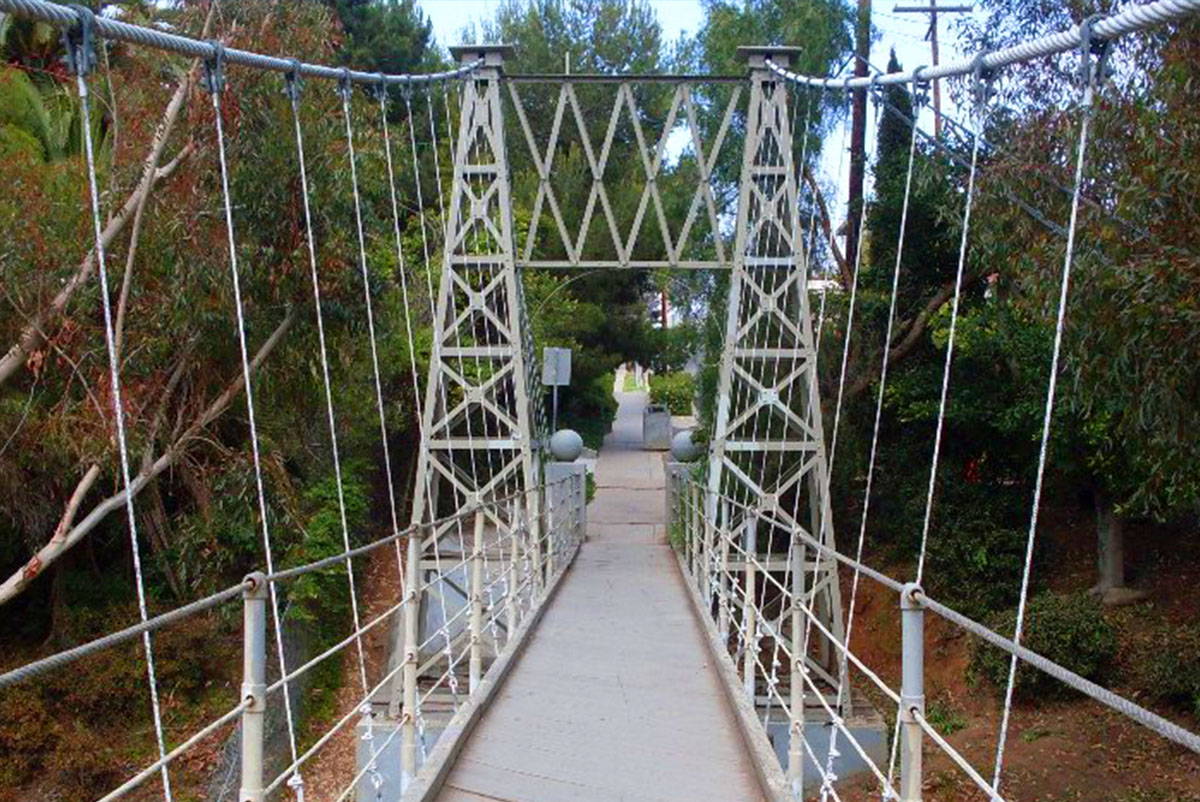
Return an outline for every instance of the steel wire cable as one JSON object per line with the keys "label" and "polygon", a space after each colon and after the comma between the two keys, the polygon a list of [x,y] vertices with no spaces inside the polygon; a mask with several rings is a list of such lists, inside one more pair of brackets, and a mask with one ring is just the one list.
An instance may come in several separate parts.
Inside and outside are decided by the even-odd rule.
{"label": "steel wire cable", "polygon": [[[340,527],[344,549],[347,553],[351,550],[336,418],[334,408],[317,259],[307,166],[300,117],[300,86],[294,74],[289,81],[288,94],[291,108],[300,181],[308,258],[318,338],[318,350],[322,372],[322,379],[333,466]],[[361,627],[352,559],[347,556],[345,564],[354,630],[359,631]],[[360,638],[356,642],[360,682],[365,691],[367,684],[364,650]]]}
{"label": "steel wire cable", "polygon": [[[100,212],[100,201],[91,124],[92,119],[86,73],[91,54],[88,50],[90,33],[85,29],[79,41],[69,43],[80,107],[80,124],[84,146],[94,244],[104,323],[104,332],[117,447],[119,452],[121,477],[125,492],[125,506],[139,614],[142,625],[146,624],[149,619],[134,504],[120,376],[120,359],[117,351]],[[156,743],[160,760],[166,756],[166,748],[151,632],[148,628],[141,630]],[[161,771],[164,800],[171,802],[172,794],[168,767],[164,761]],[[90,12],[81,24],[88,27],[95,22]]]}
{"label": "steel wire cable", "polygon": [[[219,48],[216,43],[131,24],[97,14],[93,22],[96,34],[104,38],[178,53],[206,60],[221,57],[229,63],[287,74],[294,71],[301,77],[339,81],[345,73],[344,69],[318,64],[305,63],[234,48]],[[42,0],[0,0],[0,10],[24,17],[68,27],[85,22],[76,8]],[[384,79],[388,86],[409,86],[450,80],[465,77],[483,66],[483,59],[478,60],[449,71],[423,74],[384,74]],[[350,70],[349,79],[354,83],[373,85],[379,82],[380,74]]]}
{"label": "steel wire cable", "polygon": [[[374,384],[376,407],[379,420],[380,440],[387,490],[387,497],[393,536],[397,535],[400,529],[397,510],[395,489],[383,396],[370,274],[366,247],[362,208],[358,177],[357,158],[353,134],[350,84],[339,85],[345,127],[360,267],[363,284],[363,293]],[[400,592],[404,593],[404,578],[403,561],[398,537],[394,542]],[[386,94],[386,89],[382,85],[375,90],[381,94]]]}
{"label": "steel wire cable", "polygon": [[[1088,51],[1090,22],[1085,20],[1084,42],[1081,48],[1085,76],[1081,102],[1081,117],[1074,173],[1074,185],[1057,308],[1051,360],[1049,368],[1040,443],[1013,638],[1013,643],[1019,645],[1023,634],[1043,487],[1057,386],[1058,371],[1062,348],[1079,219],[1079,214],[1097,77],[1102,80],[1107,48],[1103,44],[1095,65],[1092,64],[1092,54]],[[998,737],[992,784],[993,795],[999,790],[1014,694],[1018,659],[1015,653],[1010,656],[1002,717]]]}
{"label": "steel wire cable", "polygon": [[[930,81],[934,79],[972,75],[979,68],[990,71],[1009,65],[1076,50],[1083,41],[1080,25],[1072,28],[996,50],[977,53],[970,57],[931,67],[921,67],[916,70],[886,74],[879,81],[882,85]],[[1200,10],[1200,0],[1157,0],[1148,4],[1131,6],[1118,13],[1096,20],[1091,26],[1091,37],[1096,40],[1109,40],[1183,18]],[[829,90],[866,88],[872,82],[866,78],[839,79],[803,75],[783,69],[768,59],[767,65],[787,80]]]}

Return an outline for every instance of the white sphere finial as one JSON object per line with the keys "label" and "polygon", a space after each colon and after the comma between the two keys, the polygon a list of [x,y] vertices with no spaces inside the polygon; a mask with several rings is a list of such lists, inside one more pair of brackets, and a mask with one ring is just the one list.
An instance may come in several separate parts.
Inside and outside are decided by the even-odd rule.
{"label": "white sphere finial", "polygon": [[678,432],[672,438],[670,451],[673,459],[678,462],[691,462],[697,459],[702,453],[702,447],[694,441],[694,430],[689,429]]}
{"label": "white sphere finial", "polygon": [[581,436],[575,431],[568,429],[561,429],[553,434],[550,440],[549,447],[552,455],[557,461],[571,462],[579,457],[583,449],[583,441]]}

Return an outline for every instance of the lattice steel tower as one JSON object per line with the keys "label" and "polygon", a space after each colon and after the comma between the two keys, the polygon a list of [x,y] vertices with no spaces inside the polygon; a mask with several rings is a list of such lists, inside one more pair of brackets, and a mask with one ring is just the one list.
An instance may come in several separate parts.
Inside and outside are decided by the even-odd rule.
{"label": "lattice steel tower", "polygon": [[[832,549],[834,542],[815,348],[807,290],[807,262],[800,230],[791,120],[786,85],[764,65],[768,58],[786,68],[794,48],[738,48],[750,66],[750,87],[724,345],[720,365],[717,418],[709,459],[709,488],[713,495],[725,495],[745,506],[729,509],[730,527],[754,512],[758,518],[756,552],[777,555],[791,544],[792,564],[777,566],[780,571],[790,570],[793,588],[806,598],[835,637],[843,637],[842,610],[835,562],[790,533],[799,529]],[[805,656],[807,667],[833,687],[839,683],[828,640],[813,627],[810,650]],[[714,521],[721,512],[710,501],[709,517]],[[791,626],[799,626],[800,616],[792,615]],[[793,676],[793,694],[799,689]]]}

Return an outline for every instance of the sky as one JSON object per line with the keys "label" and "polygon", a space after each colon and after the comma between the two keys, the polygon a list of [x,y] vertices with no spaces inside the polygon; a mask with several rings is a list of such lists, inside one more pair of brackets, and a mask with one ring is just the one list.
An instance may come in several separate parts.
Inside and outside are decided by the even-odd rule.
{"label": "sky", "polygon": [[[901,63],[907,68],[931,63],[930,45],[925,36],[928,29],[928,16],[923,14],[896,14],[893,10],[896,0],[873,3],[872,21],[876,34],[871,46],[871,63],[883,69],[887,62],[889,52],[893,47]],[[432,22],[435,36],[442,46],[461,42],[464,27],[492,17],[500,0],[420,0],[420,4]],[[673,40],[684,35],[694,35],[703,24],[704,16],[701,0],[648,0],[656,11],[666,39]],[[844,176],[848,162],[844,152],[848,138],[845,133],[848,123],[829,132],[822,154],[822,168],[831,184],[835,175],[842,173],[836,182],[839,191],[838,208],[845,208],[846,183]],[[944,63],[962,58],[966,54],[956,45],[953,25],[943,15],[940,22],[940,61]],[[963,119],[950,98],[943,83],[943,112]],[[932,132],[932,112],[926,109],[921,118],[921,127]],[[867,154],[873,150],[873,126],[868,125]],[[685,141],[687,137],[680,135],[679,142]]]}

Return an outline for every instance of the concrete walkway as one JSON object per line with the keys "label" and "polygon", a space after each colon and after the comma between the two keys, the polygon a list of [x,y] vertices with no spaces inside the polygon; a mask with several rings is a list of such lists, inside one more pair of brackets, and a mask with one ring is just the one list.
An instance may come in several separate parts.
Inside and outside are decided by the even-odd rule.
{"label": "concrete walkway", "polygon": [[460,755],[438,799],[457,802],[752,802],[763,798],[716,675],[665,535],[663,454],[641,450],[641,413],[646,401],[644,393],[617,393],[620,407],[614,429],[601,449],[596,471],[597,495],[589,509],[588,539],[520,659]]}

